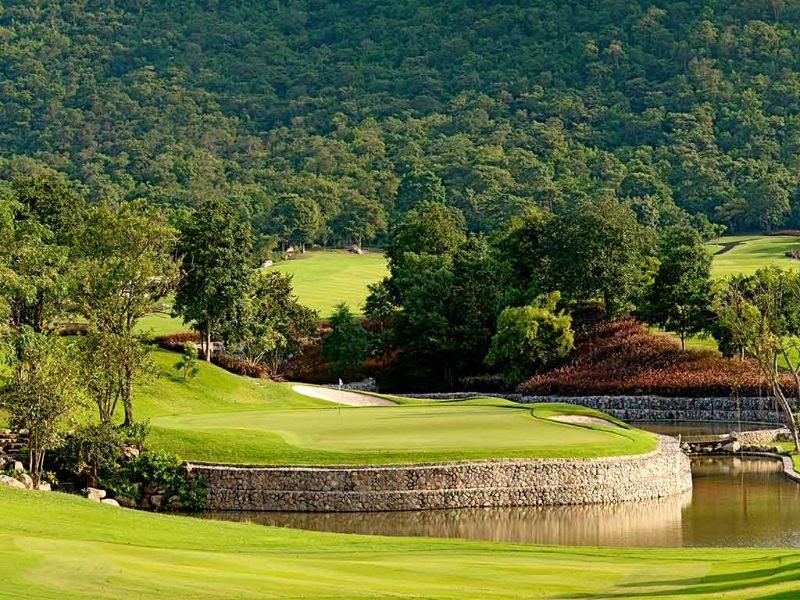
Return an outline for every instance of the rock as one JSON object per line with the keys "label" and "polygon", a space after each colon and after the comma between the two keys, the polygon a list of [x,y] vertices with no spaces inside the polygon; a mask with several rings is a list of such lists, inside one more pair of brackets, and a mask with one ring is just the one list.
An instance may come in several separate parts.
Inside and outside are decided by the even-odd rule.
{"label": "rock", "polygon": [[138,457],[140,452],[136,447],[130,446],[126,446],[123,450],[123,456],[128,459],[132,459]]}
{"label": "rock", "polygon": [[105,498],[100,501],[100,502],[107,505],[119,507],[120,505],[117,500],[109,498]]}
{"label": "rock", "polygon": [[106,497],[106,490],[102,489],[93,488],[89,487],[86,491],[88,499],[95,502],[99,502]]}
{"label": "rock", "polygon": [[116,500],[119,505],[123,507],[130,508],[134,508],[138,505],[135,500],[126,496],[116,496]]}
{"label": "rock", "polygon": [[9,487],[21,489],[26,489],[26,487],[23,483],[12,477],[5,475],[0,475],[0,485],[4,485]]}
{"label": "rock", "polygon": [[183,506],[179,496],[173,494],[167,501],[166,507],[171,510],[182,510]]}
{"label": "rock", "polygon": [[37,487],[36,489],[40,491],[52,491],[51,484],[49,483],[44,482],[40,482]]}
{"label": "rock", "polygon": [[29,474],[25,473],[19,473],[15,478],[22,483],[28,489],[33,489],[33,480]]}
{"label": "rock", "polygon": [[150,496],[150,503],[153,508],[157,509],[161,507],[163,500],[163,495],[157,494]]}
{"label": "rock", "polygon": [[14,461],[11,470],[19,473],[24,472],[24,468],[23,464],[19,461]]}
{"label": "rock", "polygon": [[725,452],[736,453],[741,450],[741,446],[739,442],[734,440],[734,441],[726,443],[727,444],[722,445],[721,450]]}

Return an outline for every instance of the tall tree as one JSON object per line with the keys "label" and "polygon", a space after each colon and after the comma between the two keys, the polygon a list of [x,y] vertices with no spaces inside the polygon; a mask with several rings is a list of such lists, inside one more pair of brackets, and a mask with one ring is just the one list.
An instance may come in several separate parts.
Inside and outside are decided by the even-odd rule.
{"label": "tall tree", "polygon": [[[135,375],[148,373],[149,351],[136,327],[142,317],[157,310],[160,303],[176,286],[178,271],[175,255],[177,231],[170,227],[162,211],[141,200],[113,206],[101,204],[88,212],[85,226],[75,250],[73,273],[75,308],[91,325],[96,334],[90,338],[94,344],[89,354],[99,353],[107,363],[105,368],[120,374],[118,379],[109,375],[102,380],[105,387],[116,381],[121,387],[119,392],[124,409],[124,425],[130,425],[134,422],[133,399]],[[116,394],[107,389],[97,398]],[[100,408],[101,418],[105,418],[104,411]]]}
{"label": "tall tree", "polygon": [[642,290],[652,269],[652,231],[639,224],[633,211],[628,205],[610,197],[580,203],[556,217],[548,231],[547,247],[548,269],[545,285],[547,290],[560,290],[568,299],[585,300],[595,298],[602,298],[607,316],[612,317],[632,307],[632,302]]}
{"label": "tall tree", "polygon": [[376,201],[366,198],[359,194],[354,193],[348,195],[344,200],[341,211],[334,221],[335,228],[355,243],[356,247],[360,249],[364,240],[372,240],[379,234],[386,230],[387,223],[385,211],[382,205]]}
{"label": "tall tree", "polygon": [[[721,324],[730,334],[734,342],[755,360],[785,418],[793,438],[795,450],[800,452],[800,433],[795,413],[800,396],[800,362],[797,358],[800,348],[800,275],[773,267],[759,270],[754,276],[734,278],[730,280],[720,289],[713,304]],[[783,386],[783,371],[779,364],[782,359],[795,381],[795,399],[786,393]]]}
{"label": "tall tree", "polygon": [[711,319],[709,307],[711,286],[710,280],[711,256],[697,230],[688,226],[673,226],[662,233],[658,246],[658,255],[659,265],[652,285],[648,291],[642,311],[648,321],[680,335],[682,347],[685,351],[686,336],[706,330]]}
{"label": "tall tree", "polygon": [[233,311],[246,292],[251,272],[250,261],[253,239],[249,218],[240,208],[213,195],[204,201],[184,224],[180,233],[177,249],[181,260],[180,277],[177,285],[173,310],[195,329],[200,335],[202,348],[207,361],[211,361],[212,339],[223,320]]}

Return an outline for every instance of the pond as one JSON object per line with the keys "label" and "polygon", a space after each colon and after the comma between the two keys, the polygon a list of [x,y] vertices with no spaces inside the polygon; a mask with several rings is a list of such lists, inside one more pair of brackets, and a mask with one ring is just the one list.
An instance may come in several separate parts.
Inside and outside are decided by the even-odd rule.
{"label": "pond", "polygon": [[[369,513],[285,513],[281,512],[209,513],[208,518],[251,522],[265,525],[344,533],[459,538],[517,543],[645,547],[690,546],[800,547],[800,485],[784,478],[780,461],[765,458],[722,456],[693,458],[692,465],[693,491],[684,495],[653,501],[587,506],[482,508],[424,511]],[[712,433],[707,429],[695,429],[691,433]],[[723,431],[732,431],[729,423]]]}

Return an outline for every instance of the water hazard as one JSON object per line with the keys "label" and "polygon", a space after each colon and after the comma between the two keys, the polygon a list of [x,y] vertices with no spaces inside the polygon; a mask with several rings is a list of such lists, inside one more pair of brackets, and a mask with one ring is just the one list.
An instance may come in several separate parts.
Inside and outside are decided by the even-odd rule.
{"label": "water hazard", "polygon": [[344,533],[461,538],[518,543],[649,547],[662,546],[713,546],[800,547],[800,485],[783,477],[781,462],[764,458],[746,457],[698,457],[692,463],[694,491],[683,495],[654,501],[568,507],[522,507],[371,513],[212,513],[211,518],[252,522],[265,525]]}

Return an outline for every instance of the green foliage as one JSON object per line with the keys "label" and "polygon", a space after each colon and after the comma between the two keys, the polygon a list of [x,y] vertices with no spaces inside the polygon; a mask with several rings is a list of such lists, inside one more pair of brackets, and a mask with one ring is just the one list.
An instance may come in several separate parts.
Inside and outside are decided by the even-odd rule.
{"label": "green foliage", "polygon": [[175,369],[181,373],[183,379],[185,380],[193,378],[199,373],[198,358],[199,354],[195,343],[191,342],[185,342],[182,349],[181,359],[174,364]]}
{"label": "green foliage", "polygon": [[253,243],[252,230],[249,220],[233,204],[214,196],[205,199],[202,203],[183,224],[178,244],[178,252],[182,259],[173,310],[200,333],[206,360],[210,361],[212,336],[244,295],[250,278],[250,255]]}
{"label": "green foliage", "polygon": [[658,267],[653,284],[648,291],[642,311],[650,322],[678,334],[684,349],[687,336],[706,331],[712,318],[709,311],[711,258],[699,233],[693,228],[686,226],[674,226],[664,231],[659,241],[658,250]]}
{"label": "green foliage", "polygon": [[322,346],[322,354],[331,364],[331,370],[334,375],[340,376],[357,371],[362,362],[368,356],[369,344],[368,334],[351,312],[347,304],[342,303],[337,308],[335,313],[330,317],[329,322],[331,332],[324,338]]}
{"label": "green foliage", "polygon": [[183,467],[181,462],[174,454],[164,451],[146,450],[127,462],[120,471],[105,483],[117,493],[134,498],[138,497],[137,484],[148,484],[154,488],[163,489],[166,499],[174,495],[179,497],[184,508],[188,510],[201,510],[205,508],[206,498],[205,485],[201,478],[197,479],[190,478]]}
{"label": "green foliage", "polygon": [[554,292],[537,297],[530,306],[504,308],[497,319],[497,330],[492,340],[492,345],[486,357],[486,363],[490,366],[502,368],[506,385],[517,385],[537,370],[549,367],[568,356],[575,345],[570,316],[556,309],[561,293]]}
{"label": "green foliage", "polygon": [[45,453],[60,445],[64,427],[79,405],[80,400],[74,365],[75,357],[70,346],[61,342],[56,336],[34,332],[30,327],[25,326],[7,335],[6,342],[11,348],[7,354],[10,358],[11,375],[5,378],[0,389],[0,407],[7,411],[9,423],[14,427],[28,430],[28,469],[37,485],[44,465]]}
{"label": "green foliage", "polygon": [[580,300],[599,298],[603,300],[607,316],[614,316],[630,309],[647,283],[648,258],[651,254],[652,231],[639,224],[631,207],[612,198],[581,202],[555,218],[548,228],[545,251],[548,260],[545,275],[545,289],[561,291],[567,299]]}
{"label": "green foliage", "polygon": [[251,365],[265,364],[271,373],[275,373],[286,358],[300,355],[310,339],[316,334],[318,317],[316,312],[300,304],[292,290],[292,276],[269,270],[254,271],[243,294],[220,328],[220,332],[227,345],[228,351],[242,357]]}
{"label": "green foliage", "polygon": [[77,428],[66,437],[64,445],[58,451],[58,461],[60,466],[78,477],[86,479],[87,485],[92,486],[98,485],[100,479],[105,479],[116,473],[122,461],[124,445],[118,429],[108,422],[103,422],[96,424],[86,424]]}

